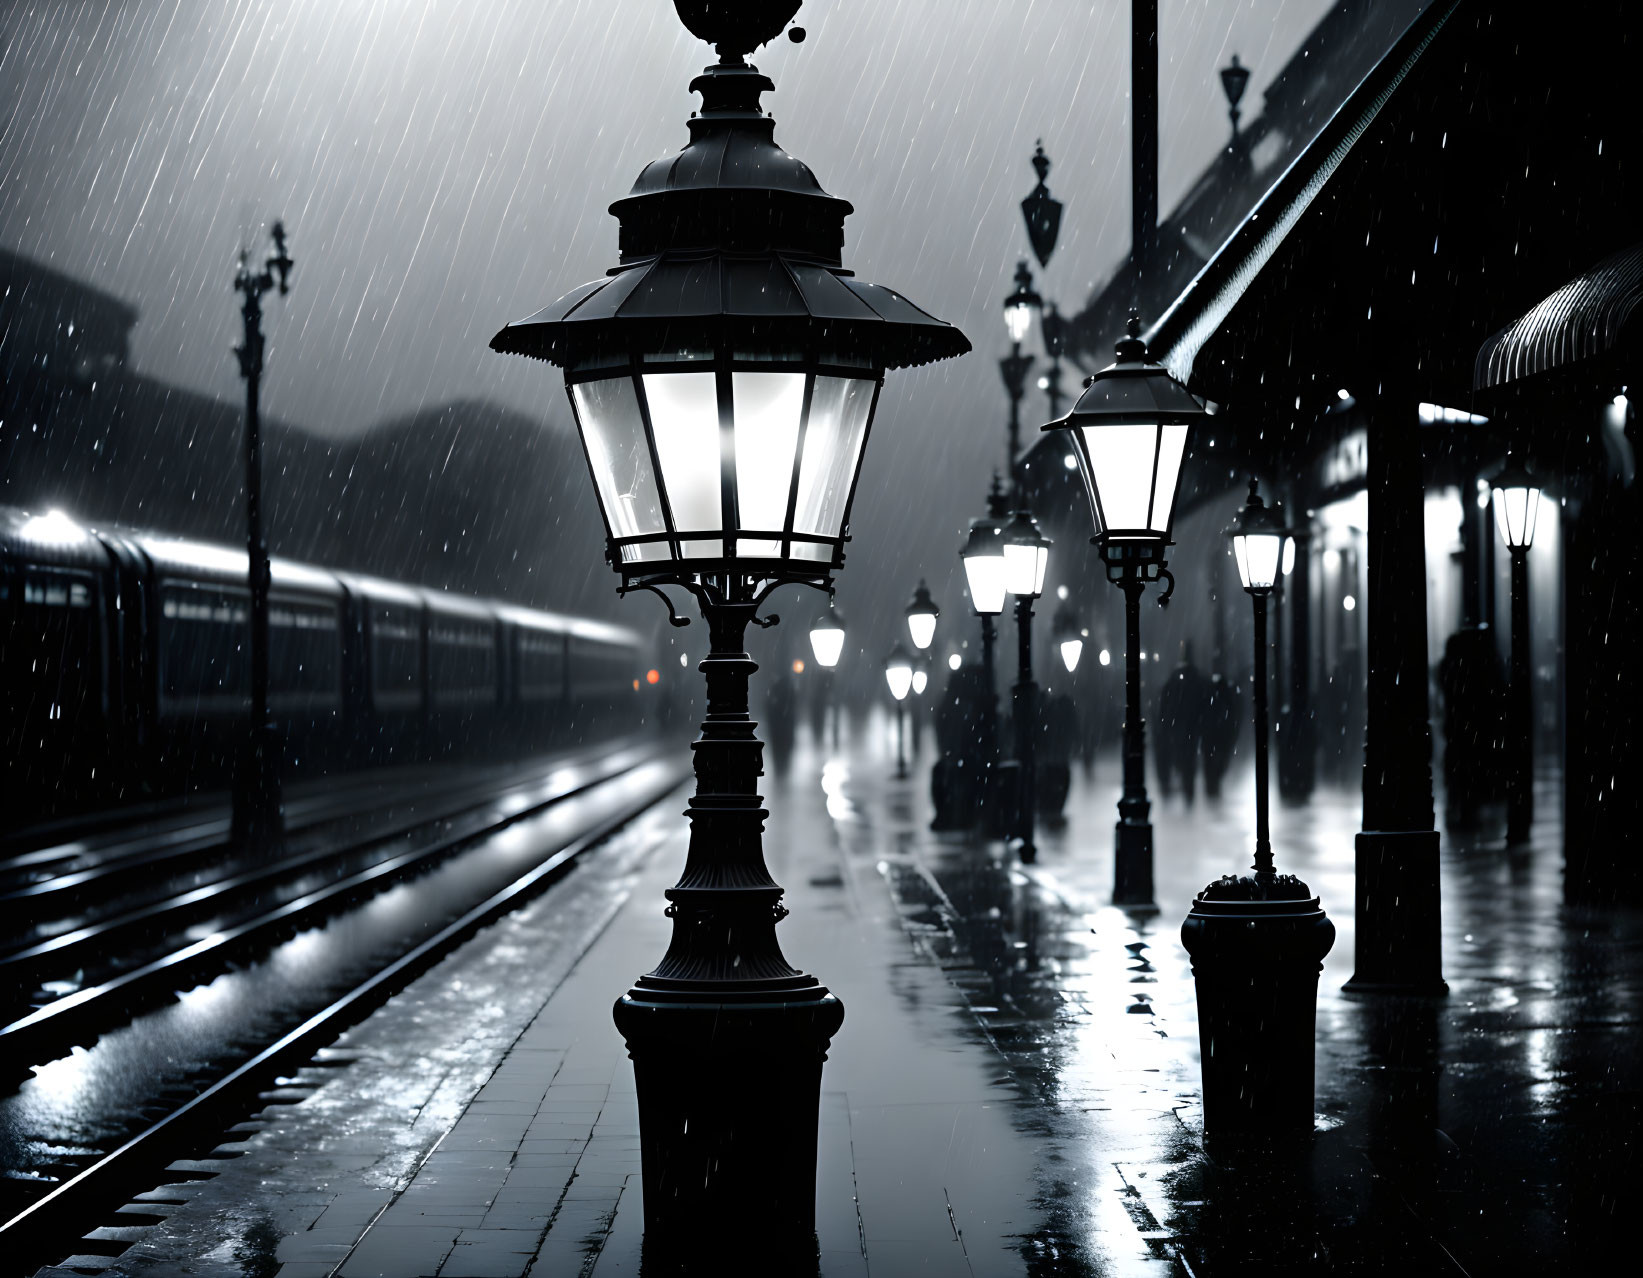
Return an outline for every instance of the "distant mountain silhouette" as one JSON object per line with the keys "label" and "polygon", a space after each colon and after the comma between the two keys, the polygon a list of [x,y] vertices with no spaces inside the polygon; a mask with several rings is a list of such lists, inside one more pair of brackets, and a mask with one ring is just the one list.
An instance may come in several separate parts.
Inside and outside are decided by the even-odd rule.
{"label": "distant mountain silhouette", "polygon": [[[387,421],[348,441],[329,440],[276,420],[266,420],[265,485],[271,548],[278,555],[469,593],[564,610],[614,616],[613,578],[602,562],[602,526],[580,448],[568,424],[547,424],[486,401],[453,401]],[[242,405],[179,389],[115,367],[76,380],[13,364],[0,395],[0,501],[25,508],[60,507],[79,518],[235,543],[244,537]]]}

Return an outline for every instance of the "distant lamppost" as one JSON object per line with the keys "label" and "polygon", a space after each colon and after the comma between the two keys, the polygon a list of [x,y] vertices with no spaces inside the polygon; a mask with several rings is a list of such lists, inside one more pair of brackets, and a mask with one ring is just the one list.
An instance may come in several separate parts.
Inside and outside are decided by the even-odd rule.
{"label": "distant lamppost", "polygon": [[1088,632],[1075,608],[1069,603],[1064,602],[1057,607],[1052,619],[1052,639],[1068,674],[1075,672],[1079,664]]}
{"label": "distant lamppost", "polygon": [[970,529],[961,552],[972,609],[981,622],[983,680],[982,703],[978,708],[978,752],[988,770],[982,782],[983,810],[994,827],[999,816],[996,794],[999,749],[996,696],[995,617],[1003,611],[1006,597],[1003,524],[1007,502],[995,472],[988,502],[989,515],[971,521]]}
{"label": "distant lamppost", "polygon": [[895,704],[895,732],[897,747],[896,779],[905,779],[908,775],[905,747],[905,732],[904,703],[914,682],[914,668],[912,659],[903,645],[898,640],[886,659],[884,669],[887,685]]}
{"label": "distant lamppost", "polygon": [[1067,329],[1067,322],[1060,312],[1056,303],[1051,300],[1043,311],[1041,319],[1041,330],[1046,352],[1050,360],[1049,368],[1039,385],[1045,391],[1051,419],[1061,417],[1066,394],[1061,387],[1062,365]]}
{"label": "distant lamppost", "polygon": [[1019,452],[1020,406],[1026,390],[1026,378],[1033,362],[1033,355],[1023,353],[1021,346],[1030,330],[1033,316],[1041,307],[1041,300],[1032,287],[1032,275],[1027,262],[1020,260],[1014,278],[1015,286],[1003,303],[1006,328],[1011,344],[1011,352],[1000,360],[1000,371],[1010,405],[1007,426],[1007,474],[1011,476],[1011,486],[1013,491],[1016,462]]}
{"label": "distant lamppost", "polygon": [[1287,533],[1278,509],[1266,507],[1252,478],[1248,498],[1229,534],[1242,586],[1251,597],[1254,610],[1254,703],[1256,763],[1256,838],[1252,874],[1223,876],[1200,891],[1182,927],[1182,941],[1192,958],[1199,1015],[1206,1136],[1211,1140],[1253,1139],[1263,1143],[1303,1140],[1313,1131],[1316,991],[1321,962],[1333,944],[1335,929],[1306,883],[1275,871],[1268,820],[1267,602],[1280,576]]}
{"label": "distant lamppost", "polygon": [[762,748],[748,714],[747,626],[775,624],[757,612],[772,590],[792,583],[828,590],[844,558],[851,502],[884,371],[963,354],[965,337],[893,292],[844,271],[840,251],[849,204],[822,191],[809,168],[777,147],[759,96],[774,87],[745,57],[783,31],[799,1],[727,5],[716,0],[674,0],[683,23],[720,55],[690,86],[703,97],[684,151],[652,162],[612,210],[621,223],[619,266],[493,337],[491,347],[560,364],[606,526],[608,559],[627,592],[647,589],[665,598],[670,585],[694,595],[708,629],[708,713],[693,752],[697,789],[689,804],[690,844],[682,879],[667,893],[674,931],[666,955],[616,1005],[615,1018],[633,1060],[638,1090],[647,1244],[720,1260],[735,1246],[732,1266],[814,1248],[815,1164],[821,1063],[844,1010],[822,984],[785,961],[774,928],[787,911],[763,858]]}
{"label": "distant lamppost", "polygon": [[839,742],[839,712],[835,670],[841,657],[846,636],[845,619],[831,598],[828,608],[813,624],[809,636],[813,654],[822,672],[821,690],[826,699],[825,711],[835,749]]}
{"label": "distant lamppost", "polygon": [[905,612],[910,636],[916,649],[922,652],[930,648],[940,611],[932,598],[926,583],[921,579]]}
{"label": "distant lamppost", "polygon": [[1252,600],[1254,623],[1254,653],[1253,684],[1256,799],[1256,829],[1255,872],[1270,875],[1274,872],[1269,829],[1269,774],[1268,643],[1267,639],[1268,603],[1279,579],[1287,537],[1282,515],[1276,507],[1267,507],[1258,492],[1258,482],[1252,477],[1246,503],[1229,533],[1241,584]]}
{"label": "distant lamppost", "polygon": [[1015,599],[1018,630],[1018,670],[1013,692],[1013,715],[1016,763],[1016,833],[1020,839],[1019,854],[1025,863],[1035,859],[1037,685],[1033,678],[1032,655],[1033,603],[1043,592],[1050,540],[1044,536],[1030,512],[1020,509],[1003,532],[1005,586]]}
{"label": "distant lamppost", "polygon": [[234,348],[246,389],[245,466],[250,623],[250,712],[247,736],[234,785],[233,825],[236,836],[254,841],[277,836],[284,829],[279,733],[270,717],[269,604],[271,569],[262,516],[262,443],[260,433],[260,379],[264,364],[264,337],[261,326],[263,295],[276,288],[282,296],[289,292],[289,275],[294,264],[287,251],[285,227],[277,220],[270,231],[275,248],[260,270],[252,270],[246,250],[240,254],[233,287],[242,297],[243,343]]}
{"label": "distant lamppost", "polygon": [[1534,807],[1533,784],[1533,726],[1530,669],[1530,638],[1528,556],[1535,532],[1541,489],[1526,468],[1512,460],[1490,481],[1497,529],[1511,556],[1511,619],[1507,735],[1510,750],[1509,763],[1507,844],[1517,846],[1529,841]]}
{"label": "distant lamppost", "polygon": [[1248,149],[1240,130],[1240,103],[1250,78],[1250,70],[1241,64],[1238,55],[1234,53],[1228,66],[1220,69],[1219,73],[1224,93],[1228,103],[1231,126],[1231,137],[1228,150],[1239,163],[1247,163],[1249,158]]}
{"label": "distant lamppost", "polygon": [[812,626],[809,636],[813,654],[819,666],[830,670],[836,667],[842,654],[846,633],[844,618],[831,600],[827,610],[819,616]]}
{"label": "distant lamppost", "polygon": [[1144,774],[1145,740],[1141,708],[1139,603],[1146,582],[1163,580],[1169,583],[1159,602],[1166,602],[1174,584],[1165,564],[1189,426],[1208,415],[1186,387],[1148,357],[1136,316],[1131,316],[1128,335],[1116,348],[1117,361],[1094,376],[1070,413],[1042,429],[1068,431],[1088,496],[1096,532],[1093,539],[1105,564],[1108,580],[1124,591],[1126,618],[1126,706],[1123,753],[1123,788],[1116,831],[1114,902],[1121,905],[1149,907],[1153,901],[1152,827]]}

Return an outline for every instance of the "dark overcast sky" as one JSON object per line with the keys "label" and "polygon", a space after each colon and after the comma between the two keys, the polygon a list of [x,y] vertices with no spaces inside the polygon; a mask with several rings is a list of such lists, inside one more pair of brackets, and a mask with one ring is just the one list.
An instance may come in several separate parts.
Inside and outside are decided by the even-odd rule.
{"label": "dark overcast sky", "polygon": [[[488,352],[490,334],[615,263],[616,222],[605,212],[647,162],[684,144],[690,77],[712,58],[660,0],[88,0],[3,6],[0,242],[95,282],[141,307],[133,358],[142,371],[223,396],[237,395],[231,267],[236,249],[276,215],[288,219],[297,266],[292,296],[273,305],[265,410],[324,434],[346,434],[427,403],[480,395],[564,424],[562,384],[549,367]],[[798,19],[810,33],[802,46],[779,41],[753,58],[778,86],[766,99],[780,143],[858,210],[846,223],[845,263],[866,278],[896,287],[970,334],[977,351],[961,361],[889,378],[856,508],[856,545],[896,545],[908,562],[895,577],[947,574],[961,523],[1001,448],[1000,301],[1026,244],[1017,205],[1034,181],[1028,158],[1039,135],[1056,164],[1049,185],[1068,204],[1060,248],[1039,288],[1071,310],[1126,252],[1129,226],[1128,0],[808,0]],[[1166,210],[1225,141],[1228,126],[1216,71],[1235,51],[1254,72],[1246,110],[1328,6],[1325,0],[1165,0],[1161,4],[1161,203]],[[899,499],[911,484],[954,494],[941,505]]]}

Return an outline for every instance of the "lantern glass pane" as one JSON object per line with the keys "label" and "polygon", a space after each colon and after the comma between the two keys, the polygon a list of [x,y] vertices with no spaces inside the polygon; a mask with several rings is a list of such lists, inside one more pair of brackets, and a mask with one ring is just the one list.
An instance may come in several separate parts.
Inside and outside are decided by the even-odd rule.
{"label": "lantern glass pane", "polygon": [[1047,568],[1048,547],[1014,544],[1006,542],[1004,549],[1004,569],[1005,585],[1008,593],[1020,597],[1036,597],[1042,593],[1043,583]]}
{"label": "lantern glass pane", "polygon": [[818,664],[826,668],[832,668],[836,666],[841,656],[845,638],[844,629],[831,626],[819,626],[810,632],[810,639],[814,656]]}
{"label": "lantern glass pane", "polygon": [[995,616],[1003,610],[1006,595],[1004,555],[1000,553],[993,555],[972,555],[963,559],[972,605],[976,613]]}
{"label": "lantern glass pane", "polygon": [[[594,477],[606,516],[608,535],[617,539],[665,532],[658,487],[644,431],[635,388],[630,377],[580,383],[573,387],[573,402]],[[624,548],[624,560],[667,559],[671,552],[665,542]]]}
{"label": "lantern glass pane", "polygon": [[[715,373],[709,372],[644,374],[643,379],[658,459],[677,531],[690,533],[717,532],[722,525],[719,413]],[[722,555],[722,543],[715,540],[688,543],[681,549],[687,557]]]}
{"label": "lantern glass pane", "polygon": [[907,620],[910,635],[915,646],[921,650],[928,649],[933,639],[937,618],[934,614],[926,613],[908,614]]}
{"label": "lantern glass pane", "polygon": [[900,701],[906,697],[911,687],[913,672],[910,666],[897,664],[887,667],[885,673],[888,687],[895,700]]}
{"label": "lantern glass pane", "polygon": [[1158,458],[1150,528],[1159,535],[1166,535],[1170,529],[1173,503],[1175,498],[1188,430],[1185,425],[1166,425],[1159,427]]}
{"label": "lantern glass pane", "polygon": [[1245,589],[1265,590],[1273,587],[1278,576],[1284,538],[1279,533],[1241,535],[1233,536],[1233,547],[1241,583]]}
{"label": "lantern glass pane", "polygon": [[[736,372],[732,374],[735,418],[735,445],[739,528],[762,532],[780,532],[784,529],[803,400],[805,374],[797,372]],[[739,556],[780,556],[781,540],[739,539]]]}
{"label": "lantern glass pane", "polygon": [[793,530],[836,538],[841,534],[872,406],[874,382],[861,379],[817,376],[806,430]]}
{"label": "lantern glass pane", "polygon": [[1497,528],[1502,538],[1509,547],[1531,548],[1537,518],[1540,491],[1537,487],[1513,487],[1493,490]]}
{"label": "lantern glass pane", "polygon": [[1031,307],[1025,303],[1016,303],[1005,307],[1005,314],[1007,329],[1012,342],[1019,343],[1025,340],[1031,326]]}
{"label": "lantern glass pane", "polygon": [[1158,428],[1152,425],[1082,426],[1091,483],[1098,502],[1102,525],[1097,532],[1133,532],[1147,529],[1148,502],[1151,495]]}
{"label": "lantern glass pane", "polygon": [[1062,641],[1059,645],[1060,654],[1066,670],[1070,673],[1075,671],[1081,657],[1083,642],[1081,638]]}

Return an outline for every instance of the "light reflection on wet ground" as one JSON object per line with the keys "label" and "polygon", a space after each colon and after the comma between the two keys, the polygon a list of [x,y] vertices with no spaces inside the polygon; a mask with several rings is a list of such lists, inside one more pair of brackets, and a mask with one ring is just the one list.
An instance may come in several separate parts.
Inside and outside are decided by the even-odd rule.
{"label": "light reflection on wet ground", "polygon": [[352,911],[278,945],[262,961],[228,972],[207,984],[179,992],[176,1000],[102,1036],[96,1044],[35,1068],[32,1077],[0,1101],[0,1167],[19,1179],[55,1162],[69,1175],[232,1067],[541,860],[545,849],[557,848],[660,782],[671,765],[646,764],[515,824],[423,876],[391,888]]}
{"label": "light reflection on wet ground", "polygon": [[1042,1230],[1020,1244],[1029,1273],[1164,1273],[1180,1258],[1198,1273],[1511,1273],[1598,1258],[1619,1236],[1617,1201],[1635,1172],[1640,1100],[1638,1001],[1643,929],[1635,912],[1563,909],[1556,784],[1543,777],[1534,847],[1507,854],[1498,829],[1444,834],[1445,999],[1349,998],[1339,991],[1352,972],[1353,837],[1361,824],[1357,790],[1321,788],[1305,809],[1274,805],[1274,843],[1280,869],[1299,873],[1321,896],[1340,933],[1320,981],[1316,1142],[1299,1161],[1206,1159],[1202,1153],[1195,996],[1178,929],[1196,891],[1212,878],[1247,866],[1253,825],[1252,776],[1234,770],[1218,802],[1155,801],[1159,914],[1148,918],[1109,906],[1117,760],[1104,758],[1091,778],[1076,775],[1064,822],[1042,832],[1038,863],[1022,868],[997,845],[930,833],[925,773],[898,785],[878,758],[818,761],[801,744],[779,802],[789,802],[818,771],[827,811],[848,845],[873,856],[899,904],[907,933],[944,968],[975,1016],[951,1030],[1003,1058],[1023,1097],[1013,1121],[1038,1144]]}

